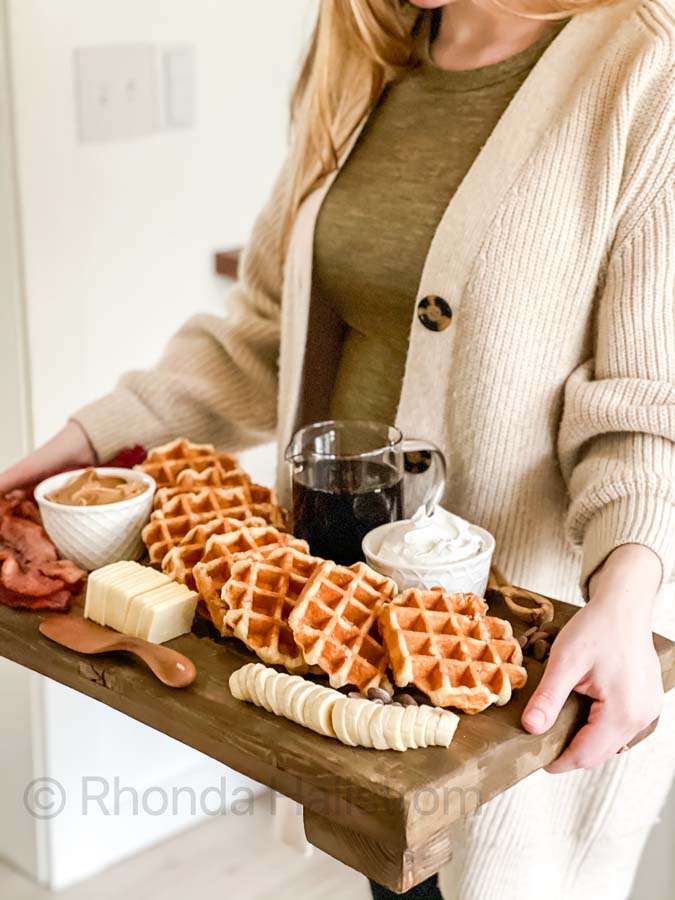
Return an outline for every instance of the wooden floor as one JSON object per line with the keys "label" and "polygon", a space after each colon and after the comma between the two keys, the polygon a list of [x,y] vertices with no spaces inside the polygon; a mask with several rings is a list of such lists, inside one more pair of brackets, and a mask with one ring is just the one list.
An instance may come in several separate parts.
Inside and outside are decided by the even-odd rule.
{"label": "wooden floor", "polygon": [[251,816],[223,817],[212,820],[114,866],[93,878],[55,894],[36,886],[22,875],[0,861],[0,898],[15,900],[39,900],[56,897],[61,900],[116,900],[141,897],[145,900],[182,900],[193,896],[212,897],[244,896],[249,900],[364,900],[371,897],[366,881],[358,874],[316,850],[308,858],[291,848],[273,840],[273,820],[267,802],[263,797]]}

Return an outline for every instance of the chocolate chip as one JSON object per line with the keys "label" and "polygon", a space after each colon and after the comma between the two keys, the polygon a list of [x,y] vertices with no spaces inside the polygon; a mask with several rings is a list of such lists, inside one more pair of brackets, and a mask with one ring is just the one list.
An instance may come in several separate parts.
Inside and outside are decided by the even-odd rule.
{"label": "chocolate chip", "polygon": [[542,661],[549,655],[550,648],[548,641],[544,639],[538,639],[533,644],[533,653],[535,660]]}
{"label": "chocolate chip", "polygon": [[406,693],[402,693],[395,698],[403,706],[417,706],[419,705],[416,699],[411,695]]}
{"label": "chocolate chip", "polygon": [[367,690],[366,695],[369,700],[374,701],[378,700],[384,704],[390,703],[392,699],[390,694],[382,688],[376,687],[372,687]]}

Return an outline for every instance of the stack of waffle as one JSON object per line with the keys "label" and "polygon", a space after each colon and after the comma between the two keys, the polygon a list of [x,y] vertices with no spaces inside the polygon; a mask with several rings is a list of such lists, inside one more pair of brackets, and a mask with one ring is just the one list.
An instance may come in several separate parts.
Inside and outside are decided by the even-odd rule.
{"label": "stack of waffle", "polygon": [[[282,543],[290,539],[285,533],[285,516],[271,490],[251,482],[250,478],[240,467],[235,456],[218,453],[212,445],[199,445],[180,439],[150,451],[145,461],[136,467],[155,478],[157,486],[151,519],[142,532],[151,562],[160,566],[165,573],[192,589],[196,587],[193,570],[205,555],[210,537],[236,533],[240,539],[250,529],[268,528],[268,539]],[[208,614],[206,606],[200,602],[200,612]]]}
{"label": "stack of waffle", "polygon": [[158,483],[154,511],[143,535],[152,562],[160,564],[164,572],[201,595],[204,613],[223,636],[236,636],[267,665],[279,665],[294,673],[311,671],[327,673],[331,687],[352,686],[363,693],[374,687],[391,690],[390,671],[397,686],[415,685],[437,706],[453,706],[471,714],[509,700],[512,689],[522,687],[526,679],[520,648],[507,621],[488,616],[486,602],[473,594],[450,594],[439,588],[427,591],[412,589],[399,594],[396,584],[361,562],[347,567],[311,555],[307,544],[284,531],[285,517],[271,490],[252,483],[233,456],[218,454],[213,447],[181,440],[151,451],[141,468],[153,476]]}

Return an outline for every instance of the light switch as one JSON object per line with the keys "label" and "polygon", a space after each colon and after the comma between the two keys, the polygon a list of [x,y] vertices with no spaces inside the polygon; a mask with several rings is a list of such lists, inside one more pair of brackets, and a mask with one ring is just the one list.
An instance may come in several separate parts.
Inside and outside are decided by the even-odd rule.
{"label": "light switch", "polygon": [[158,100],[158,82],[156,49],[151,45],[122,45],[77,48],[75,52],[75,75],[78,104],[79,132],[81,141],[105,141],[143,137],[153,133],[159,127]]}
{"label": "light switch", "polygon": [[164,123],[167,128],[183,129],[192,128],[195,123],[196,91],[196,69],[194,48],[188,45],[177,45],[166,49],[163,54],[164,94]]}

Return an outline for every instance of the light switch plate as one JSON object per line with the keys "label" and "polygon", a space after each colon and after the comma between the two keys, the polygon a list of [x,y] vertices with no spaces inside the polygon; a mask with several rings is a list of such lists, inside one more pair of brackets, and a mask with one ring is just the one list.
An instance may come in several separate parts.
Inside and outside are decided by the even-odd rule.
{"label": "light switch plate", "polygon": [[87,142],[135,138],[150,135],[159,127],[157,54],[154,45],[129,45],[88,47],[77,48],[75,52],[75,72],[80,140]]}
{"label": "light switch plate", "polygon": [[164,124],[167,129],[188,129],[194,127],[196,115],[196,64],[194,47],[187,45],[175,45],[165,49],[163,53],[164,107]]}

